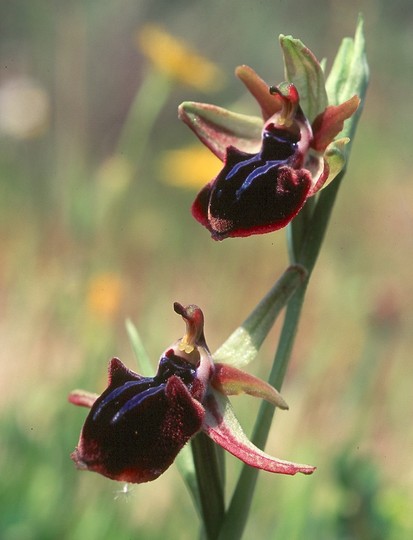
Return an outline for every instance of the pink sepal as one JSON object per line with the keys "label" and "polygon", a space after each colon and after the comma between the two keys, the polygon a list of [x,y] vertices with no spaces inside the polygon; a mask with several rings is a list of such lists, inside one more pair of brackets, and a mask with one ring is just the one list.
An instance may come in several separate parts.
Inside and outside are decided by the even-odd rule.
{"label": "pink sepal", "polygon": [[216,363],[213,378],[212,376],[211,383],[214,388],[225,395],[238,395],[243,393],[266,400],[278,407],[285,410],[289,407],[278,391],[268,383],[248,373],[228,364]]}
{"label": "pink sepal", "polygon": [[283,101],[280,95],[270,93],[268,84],[258,76],[256,72],[250,67],[246,65],[243,65],[236,68],[235,72],[238,77],[244,84],[260,105],[264,121],[266,121],[281,110],[283,106]]}
{"label": "pink sepal", "polygon": [[73,404],[79,406],[88,407],[86,408],[91,408],[96,400],[99,396],[99,394],[94,393],[83,390],[78,390],[78,389],[71,392],[68,397],[68,401]]}
{"label": "pink sepal", "polygon": [[274,473],[293,475],[299,472],[305,474],[310,474],[314,472],[315,467],[286,461],[275,458],[265,453],[254,445],[246,436],[236,418],[228,399],[217,391],[212,389],[206,398],[205,406],[206,412],[202,429],[213,441],[221,446],[226,450],[245,463],[250,466]]}
{"label": "pink sepal", "polygon": [[334,139],[343,129],[344,121],[352,116],[357,109],[360,103],[360,99],[356,95],[338,106],[329,106],[321,113],[316,117],[312,125],[314,137],[311,145],[317,152],[323,152]]}
{"label": "pink sepal", "polygon": [[241,151],[249,153],[257,153],[261,146],[261,134],[263,126],[262,118],[234,113],[222,108],[214,105],[194,102],[183,102],[178,109],[178,116],[194,132],[204,145],[208,147],[221,161],[225,160],[228,147],[233,146]]}

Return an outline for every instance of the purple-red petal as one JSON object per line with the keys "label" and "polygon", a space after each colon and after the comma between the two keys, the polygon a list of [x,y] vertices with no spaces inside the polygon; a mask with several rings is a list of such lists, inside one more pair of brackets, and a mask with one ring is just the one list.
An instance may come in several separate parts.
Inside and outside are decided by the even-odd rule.
{"label": "purple-red petal", "polygon": [[69,393],[68,400],[69,402],[75,405],[84,407],[91,408],[99,396],[98,394],[82,390],[75,390]]}
{"label": "purple-red petal", "polygon": [[322,153],[334,139],[343,129],[344,121],[352,116],[356,111],[360,103],[360,99],[356,95],[345,102],[337,106],[329,106],[321,113],[316,117],[312,125],[314,137],[311,146],[317,151]]}
{"label": "purple-red petal", "polygon": [[260,105],[264,121],[267,121],[271,117],[282,109],[283,105],[283,101],[280,95],[270,93],[268,84],[258,76],[256,72],[250,67],[246,65],[243,65],[236,68],[235,72],[238,77],[245,85]]}
{"label": "purple-red petal", "polygon": [[217,390],[223,394],[228,396],[233,395],[246,394],[263,399],[282,409],[287,410],[288,406],[278,391],[268,383],[246,372],[228,364],[216,363],[215,366],[214,374],[211,380],[211,385]]}
{"label": "purple-red petal", "polygon": [[260,140],[263,123],[260,118],[241,114],[234,113],[223,108],[213,105],[194,102],[183,102],[178,109],[178,116],[197,136],[201,141],[205,145],[222,161],[225,159],[226,151],[229,146],[234,146],[239,149],[246,152],[257,152],[260,146]]}

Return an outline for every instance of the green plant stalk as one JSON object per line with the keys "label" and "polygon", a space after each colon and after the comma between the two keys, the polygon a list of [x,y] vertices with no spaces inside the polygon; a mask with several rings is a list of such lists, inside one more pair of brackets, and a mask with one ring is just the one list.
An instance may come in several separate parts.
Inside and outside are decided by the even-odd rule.
{"label": "green plant stalk", "polygon": [[[309,201],[302,211],[290,225],[287,236],[290,262],[301,265],[307,273],[307,277],[289,300],[278,346],[269,378],[270,384],[280,389],[286,373],[298,327],[308,281],[318,257],[341,181],[345,173],[345,168],[334,181],[332,185],[328,187],[316,198]],[[209,465],[202,461],[196,466],[197,472],[201,499],[209,502],[209,508],[203,510],[205,528],[209,539],[230,540],[240,540],[247,521],[259,470],[244,465],[226,514],[222,513],[220,485],[208,486],[207,478],[201,479]],[[361,100],[361,105],[355,115],[346,122],[340,135],[352,139],[361,113],[368,81],[368,67],[365,55],[365,47],[363,31],[363,21],[360,17],[354,39],[348,38],[343,41],[335,60],[326,85],[327,94],[331,104],[338,104],[357,94]],[[264,447],[266,442],[274,413],[274,407],[264,401],[260,408],[252,435],[252,442],[259,447]],[[293,61],[287,74],[293,79],[308,71],[307,56],[300,53]],[[292,44],[291,39],[285,41],[287,59],[291,60],[290,48]],[[210,502],[211,497],[217,497],[220,510],[213,512],[214,507]],[[349,157],[350,145],[346,146],[343,157]],[[216,479],[219,485],[219,475],[215,474]],[[216,457],[214,467],[218,469]],[[207,458],[200,453],[203,461]]]}
{"label": "green plant stalk", "polygon": [[[344,176],[344,171],[336,181],[320,195],[309,226],[302,242],[298,262],[306,268],[309,274],[307,278],[293,296],[288,304],[279,342],[272,369],[269,378],[269,383],[277,389],[281,389],[290,358],[298,326],[308,281],[317,259],[342,177]],[[259,470],[244,465],[218,537],[221,540],[240,540],[247,521]],[[264,447],[267,440],[275,409],[270,403],[263,402],[259,410],[252,437],[253,443],[259,447]]]}
{"label": "green plant stalk", "polygon": [[[291,265],[287,269],[240,327],[232,334],[220,349],[213,356],[219,361],[231,361],[240,348],[243,352],[243,360],[250,361],[257,353],[265,338],[272,327],[275,320],[290,298],[307,276],[305,269],[300,265]],[[207,437],[196,436],[192,445],[194,460],[194,474],[186,467],[181,471],[203,521],[209,538],[215,538],[224,517],[224,502],[223,491],[225,483],[225,473],[224,468],[225,462],[223,449],[215,444]],[[196,478],[195,485],[192,477]],[[219,524],[214,520],[220,519]],[[202,445],[207,445],[203,449]]]}
{"label": "green plant stalk", "polygon": [[[307,278],[289,301],[279,343],[268,382],[280,390],[285,376],[298,326],[307,285],[321,248],[338,191],[346,171],[345,167],[332,184],[323,190],[316,200],[314,208],[307,208],[304,214],[292,222],[288,237],[290,261],[303,265],[308,272]],[[347,163],[359,118],[361,114],[368,82],[368,67],[365,55],[365,47],[363,31],[363,21],[360,16],[354,40],[344,39],[327,82],[327,89],[331,104],[350,98],[355,92],[361,98],[361,105],[355,115],[345,123],[341,136],[350,138],[351,143],[346,146]],[[244,465],[220,531],[219,540],[240,540],[247,521],[259,470]],[[260,447],[265,447],[275,408],[266,402],[262,402],[254,428],[252,438],[253,443]]]}
{"label": "green plant stalk", "polygon": [[191,446],[194,462],[197,480],[202,520],[204,528],[204,532],[208,540],[216,540],[219,530],[225,514],[224,488],[225,482],[224,478],[225,474],[223,466],[223,458],[221,450],[208,436],[201,432],[191,441]]}

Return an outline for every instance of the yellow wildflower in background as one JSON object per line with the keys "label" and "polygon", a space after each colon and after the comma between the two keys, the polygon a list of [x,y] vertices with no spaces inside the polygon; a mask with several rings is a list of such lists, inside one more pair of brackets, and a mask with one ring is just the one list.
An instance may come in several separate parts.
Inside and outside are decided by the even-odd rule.
{"label": "yellow wildflower in background", "polygon": [[97,171],[97,180],[99,185],[102,190],[113,195],[124,192],[130,184],[133,177],[133,167],[126,157],[119,154],[115,154],[105,159]]}
{"label": "yellow wildflower in background", "polygon": [[89,282],[87,294],[87,307],[90,313],[104,319],[109,318],[117,314],[121,303],[122,295],[122,283],[119,275],[111,272],[105,272],[93,276]]}
{"label": "yellow wildflower in background", "polygon": [[164,182],[175,186],[184,187],[188,187],[198,189],[202,187],[218,174],[222,166],[222,162],[206,148],[198,145],[192,145],[185,148],[165,152],[161,158],[160,169],[161,177]]}
{"label": "yellow wildflower in background", "polygon": [[183,41],[171,35],[160,26],[152,24],[146,24],[137,32],[137,44],[140,51],[149,58],[156,68],[171,78],[200,90],[209,92],[220,89],[223,85],[225,77],[219,67],[191,49],[190,45]]}

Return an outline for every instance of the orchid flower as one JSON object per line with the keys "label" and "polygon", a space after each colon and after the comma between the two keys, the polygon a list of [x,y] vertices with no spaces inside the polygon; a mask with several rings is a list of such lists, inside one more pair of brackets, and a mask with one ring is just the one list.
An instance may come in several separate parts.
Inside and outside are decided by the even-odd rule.
{"label": "orchid flower", "polygon": [[[343,103],[328,106],[323,72],[315,56],[297,40],[282,36],[281,41],[284,51],[288,73],[288,63],[294,64],[296,55],[306,63],[306,71],[315,77],[309,83],[318,99],[316,111],[306,106],[315,102],[306,95],[308,82],[301,84],[304,99],[300,100],[300,81],[282,83],[277,86],[269,86],[248,66],[239,66],[235,72],[260,105],[262,118],[241,115],[213,105],[185,101],[179,108],[179,116],[195,133],[199,138],[224,164],[219,174],[200,191],[192,206],[193,216],[210,231],[213,239],[220,240],[230,237],[241,237],[274,231],[287,225],[302,208],[309,197],[313,196],[335,178],[345,165],[343,146],[348,142],[348,138],[334,139],[342,131],[344,121],[352,116],[359,106],[360,99],[355,95]],[[292,54],[288,48],[293,40]]]}
{"label": "orchid flower", "polygon": [[200,431],[204,432],[215,442],[248,465],[271,472],[293,475],[298,472],[310,474],[316,469],[311,466],[280,460],[265,453],[251,443],[238,423],[227,396],[245,393],[264,399],[282,409],[288,409],[287,405],[277,390],[265,382],[228,364],[215,363],[206,343],[204,335],[204,318],[201,309],[194,305],[184,307],[176,302],[173,309],[184,318],[186,331],[183,337],[166,349],[161,356],[156,375],[152,377],[144,377],[127,368],[118,358],[110,360],[108,388],[100,395],[77,390],[70,394],[69,401],[74,404],[91,408],[82,429],[77,447],[71,456],[78,468],[97,472],[111,479],[134,483],[142,483],[156,479],[169,467],[185,444]]}

